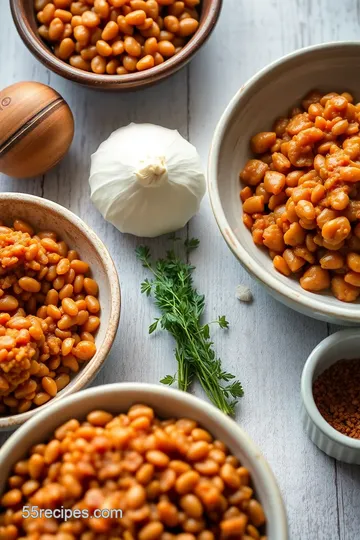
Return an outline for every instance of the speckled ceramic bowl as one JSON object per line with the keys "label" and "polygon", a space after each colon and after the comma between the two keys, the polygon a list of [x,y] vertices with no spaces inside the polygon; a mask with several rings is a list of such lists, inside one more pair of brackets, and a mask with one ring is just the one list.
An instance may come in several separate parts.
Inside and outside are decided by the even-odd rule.
{"label": "speckled ceramic bowl", "polygon": [[333,364],[342,359],[352,359],[359,358],[360,344],[360,329],[348,329],[333,334],[325,339],[317,345],[308,358],[303,371],[301,383],[301,392],[303,403],[303,410],[302,415],[305,428],[310,438],[318,448],[330,456],[340,461],[351,463],[360,464],[360,440],[348,437],[339,432],[327,423],[319,411],[315,403],[312,390],[314,381],[323,372]]}
{"label": "speckled ceramic bowl", "polygon": [[273,63],[258,73],[243,86],[228,105],[217,127],[213,138],[209,161],[208,187],[214,214],[225,241],[247,271],[257,279],[274,297],[288,306],[302,313],[318,319],[350,325],[360,323],[360,299],[355,303],[347,304],[336,299],[331,293],[316,294],[303,290],[296,279],[287,278],[275,270],[267,251],[259,248],[253,242],[251,234],[242,222],[242,207],[239,195],[240,190],[239,173],[251,155],[249,141],[256,132],[269,130],[277,117],[284,115],[312,89],[317,88],[323,91],[348,91],[353,93],[356,100],[360,100],[360,43],[343,42],[320,45],[299,50]]}
{"label": "speckled ceramic bowl", "polygon": [[24,413],[10,416],[0,416],[0,430],[9,430],[17,427],[37,413],[41,409],[46,408],[54,401],[58,400],[87,386],[99,371],[106,359],[116,334],[120,315],[120,290],[118,276],[113,262],[105,246],[94,232],[77,216],[65,208],[49,200],[30,195],[17,193],[0,193],[0,217],[2,221],[11,225],[15,218],[19,218],[29,222],[37,230],[55,230],[68,245],[77,250],[82,258],[89,263],[93,276],[99,284],[99,298],[101,305],[101,323],[95,339],[97,351],[93,358],[83,365],[82,369],[73,378],[69,384],[52,400],[42,406]]}
{"label": "speckled ceramic bowl", "polygon": [[96,387],[78,393],[53,404],[39,413],[11,436],[0,451],[0,496],[3,491],[12,466],[17,461],[24,458],[28,449],[35,444],[46,441],[58,426],[71,418],[84,419],[89,412],[95,409],[101,409],[116,413],[126,412],[130,406],[136,403],[145,403],[152,407],[160,417],[188,417],[197,421],[218,439],[222,440],[250,471],[256,495],[263,506],[267,519],[266,536],[268,540],[288,540],[287,520],[282,498],[272,471],[257,447],[243,430],[232,420],[208,403],[189,394],[157,385],[133,383],[124,383]]}

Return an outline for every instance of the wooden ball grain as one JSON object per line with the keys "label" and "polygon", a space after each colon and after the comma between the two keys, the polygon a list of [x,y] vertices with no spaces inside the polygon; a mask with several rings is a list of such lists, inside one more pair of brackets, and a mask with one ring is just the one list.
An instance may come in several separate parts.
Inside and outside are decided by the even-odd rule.
{"label": "wooden ball grain", "polygon": [[16,178],[25,178],[37,176],[43,174],[59,162],[69,149],[74,133],[74,122],[72,112],[63,98],[52,88],[37,82],[19,82],[0,91],[0,172]]}

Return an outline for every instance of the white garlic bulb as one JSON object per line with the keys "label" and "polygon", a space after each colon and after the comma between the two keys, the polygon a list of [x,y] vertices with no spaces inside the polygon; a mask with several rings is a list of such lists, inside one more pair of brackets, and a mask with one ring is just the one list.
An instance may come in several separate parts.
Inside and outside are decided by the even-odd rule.
{"label": "white garlic bulb", "polygon": [[89,181],[91,190],[91,199],[106,220],[110,222],[121,231],[144,237],[153,237],[178,230],[185,225],[198,210],[206,189],[205,179],[199,156],[194,146],[184,139],[177,131],[150,124],[132,124],[114,131],[107,140],[103,142],[91,158],[91,168]]}

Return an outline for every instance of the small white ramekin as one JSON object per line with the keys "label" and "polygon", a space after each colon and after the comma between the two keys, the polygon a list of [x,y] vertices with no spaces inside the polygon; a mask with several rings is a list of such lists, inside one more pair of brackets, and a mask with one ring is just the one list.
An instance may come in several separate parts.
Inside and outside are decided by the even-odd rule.
{"label": "small white ramekin", "polygon": [[321,450],[330,456],[340,461],[356,464],[360,464],[360,440],[351,438],[342,434],[328,424],[319,411],[315,403],[312,390],[314,380],[326,369],[339,360],[344,359],[352,359],[360,357],[360,329],[347,329],[333,334],[322,341],[317,345],[308,358],[303,371],[301,383],[301,393],[303,402],[302,413],[304,427],[313,443]]}

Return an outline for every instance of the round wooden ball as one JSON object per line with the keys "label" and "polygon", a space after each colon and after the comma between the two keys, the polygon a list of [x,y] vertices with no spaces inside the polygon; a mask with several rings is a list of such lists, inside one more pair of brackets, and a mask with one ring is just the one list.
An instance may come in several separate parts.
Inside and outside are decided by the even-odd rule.
{"label": "round wooden ball", "polygon": [[61,160],[68,150],[73,138],[74,130],[74,123],[73,116],[69,107],[63,98],[52,88],[37,82],[19,82],[0,91],[0,172],[18,178],[26,178],[43,174],[50,169]]}

